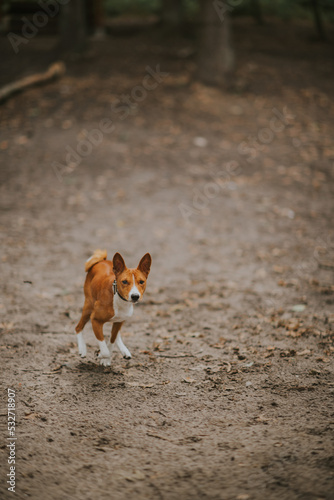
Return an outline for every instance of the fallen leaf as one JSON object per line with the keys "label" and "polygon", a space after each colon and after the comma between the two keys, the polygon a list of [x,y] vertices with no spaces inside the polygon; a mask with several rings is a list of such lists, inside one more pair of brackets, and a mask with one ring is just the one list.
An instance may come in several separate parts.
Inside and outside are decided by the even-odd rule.
{"label": "fallen leaf", "polygon": [[164,349],[162,343],[156,342],[154,342],[153,345],[153,350],[156,351],[162,352],[166,349]]}
{"label": "fallen leaf", "polygon": [[56,367],[51,370],[51,372],[55,372],[60,370],[62,367],[62,365],[57,365]]}
{"label": "fallen leaf", "polygon": [[311,369],[309,373],[312,375],[318,375],[322,374],[321,370],[315,369]]}
{"label": "fallen leaf", "polygon": [[40,415],[37,413],[30,412],[26,412],[24,417],[22,418],[26,419],[33,420],[37,418],[40,418]]}
{"label": "fallen leaf", "polygon": [[282,274],[287,270],[286,267],[282,266],[274,265],[272,268],[274,272],[278,274]]}
{"label": "fallen leaf", "polygon": [[296,351],[293,349],[288,349],[290,350],[281,351],[280,354],[281,357],[294,357],[296,355]]}
{"label": "fallen leaf", "polygon": [[300,325],[300,321],[296,318],[292,318],[287,322],[285,326],[287,330],[291,331],[297,331]]}
{"label": "fallen leaf", "polygon": [[305,304],[297,304],[293,306],[289,309],[292,311],[297,312],[301,312],[305,310],[306,306]]}
{"label": "fallen leaf", "polygon": [[129,481],[132,482],[136,481],[137,480],[144,480],[146,476],[141,471],[137,470],[131,475],[125,475],[124,478]]}
{"label": "fallen leaf", "polygon": [[13,329],[14,325],[14,323],[12,322],[4,322],[0,324],[0,328],[2,328],[8,331]]}
{"label": "fallen leaf", "polygon": [[225,348],[224,347],[226,343],[226,339],[224,337],[220,337],[217,343],[216,343],[212,345],[209,346],[219,349]]}
{"label": "fallen leaf", "polygon": [[206,372],[211,374],[216,373],[220,371],[221,371],[222,368],[221,368],[217,366],[212,366],[214,367],[207,367],[205,370]]}
{"label": "fallen leaf", "polygon": [[263,415],[259,415],[256,419],[257,421],[265,423],[269,421],[270,419],[266,417]]}
{"label": "fallen leaf", "polygon": [[334,322],[334,314],[329,314],[328,318],[327,319],[327,320],[329,324],[333,324]]}
{"label": "fallen leaf", "polygon": [[297,354],[296,352],[297,356],[302,356],[311,354],[311,350],[307,349],[305,349],[305,350],[297,352]]}

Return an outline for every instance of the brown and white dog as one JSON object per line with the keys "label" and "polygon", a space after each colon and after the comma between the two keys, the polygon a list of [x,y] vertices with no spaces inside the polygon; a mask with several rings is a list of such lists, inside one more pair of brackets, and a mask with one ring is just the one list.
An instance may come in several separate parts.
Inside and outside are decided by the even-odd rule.
{"label": "brown and white dog", "polygon": [[[145,291],[147,278],[150,271],[151,257],[149,253],[144,254],[137,268],[127,268],[123,258],[119,253],[114,254],[113,261],[106,260],[108,253],[104,250],[96,250],[92,256],[87,260],[85,267],[87,274],[84,287],[85,300],[80,321],[76,327],[77,339],[80,357],[86,357],[86,346],[83,336],[82,331],[86,323],[91,320],[93,330],[99,344],[100,350],[99,356],[101,366],[111,366],[111,353],[115,342],[124,358],[131,359],[131,354],[121,339],[120,330],[125,320],[131,317],[133,313],[133,304],[139,302]],[[110,340],[106,342],[103,332],[103,325],[107,322],[112,322],[112,328]]]}

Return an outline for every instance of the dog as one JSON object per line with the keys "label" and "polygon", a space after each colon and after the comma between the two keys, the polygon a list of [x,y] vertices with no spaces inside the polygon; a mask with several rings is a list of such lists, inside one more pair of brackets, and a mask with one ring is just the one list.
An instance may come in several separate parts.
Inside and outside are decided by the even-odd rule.
{"label": "dog", "polygon": [[[120,334],[120,330],[124,322],[133,315],[133,306],[141,300],[145,291],[147,279],[151,268],[151,256],[148,252],[142,257],[137,268],[127,268],[123,258],[119,252],[115,254],[112,261],[107,260],[107,252],[103,250],[96,250],[92,256],[86,261],[85,268],[87,274],[84,286],[85,299],[81,318],[75,329],[77,336],[79,354],[82,358],[86,357],[86,346],[82,331],[87,322],[91,320],[93,331],[98,341],[100,350],[99,357],[101,366],[110,366],[112,349],[115,342],[125,360],[131,358],[131,353],[124,344]],[[112,322],[111,339],[107,343],[103,333],[103,325],[107,322]]]}

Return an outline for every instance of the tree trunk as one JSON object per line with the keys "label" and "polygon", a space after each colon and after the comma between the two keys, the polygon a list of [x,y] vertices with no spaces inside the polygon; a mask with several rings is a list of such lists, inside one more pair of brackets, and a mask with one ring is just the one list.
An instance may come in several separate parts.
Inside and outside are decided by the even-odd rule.
{"label": "tree trunk", "polygon": [[313,11],[313,12],[315,27],[318,33],[319,37],[322,41],[326,41],[327,39],[326,33],[324,27],[322,18],[321,13],[319,2],[318,0],[311,0],[311,7]]}
{"label": "tree trunk", "polygon": [[260,25],[263,25],[264,23],[263,19],[262,10],[260,2],[260,0],[251,0],[251,7],[252,15],[257,23]]}
{"label": "tree trunk", "polygon": [[226,85],[230,83],[234,67],[234,54],[231,43],[230,20],[229,11],[233,9],[224,1],[214,0],[201,0],[201,30],[199,56],[199,66],[198,71],[199,79],[203,82],[210,85]]}
{"label": "tree trunk", "polygon": [[105,16],[104,9],[104,2],[101,0],[96,0],[93,2],[94,10],[94,32],[97,33],[104,33]]}
{"label": "tree trunk", "polygon": [[165,25],[169,27],[175,27],[179,26],[182,22],[183,16],[183,6],[181,0],[162,0],[162,20]]}
{"label": "tree trunk", "polygon": [[87,33],[86,10],[86,4],[85,0],[72,0],[66,4],[61,6],[60,21],[60,27],[59,31],[60,35],[60,40],[59,47],[61,51],[70,52],[81,53],[86,49]]}

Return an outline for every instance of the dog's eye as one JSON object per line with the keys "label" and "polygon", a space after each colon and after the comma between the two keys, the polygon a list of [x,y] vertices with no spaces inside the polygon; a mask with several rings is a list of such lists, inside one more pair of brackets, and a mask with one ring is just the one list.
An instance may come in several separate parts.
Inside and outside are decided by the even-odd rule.
{"label": "dog's eye", "polygon": [[139,282],[140,284],[144,284],[144,280],[140,280]]}
{"label": "dog's eye", "polygon": [[122,284],[127,285],[128,283],[128,281],[127,280],[123,280],[122,283]]}

